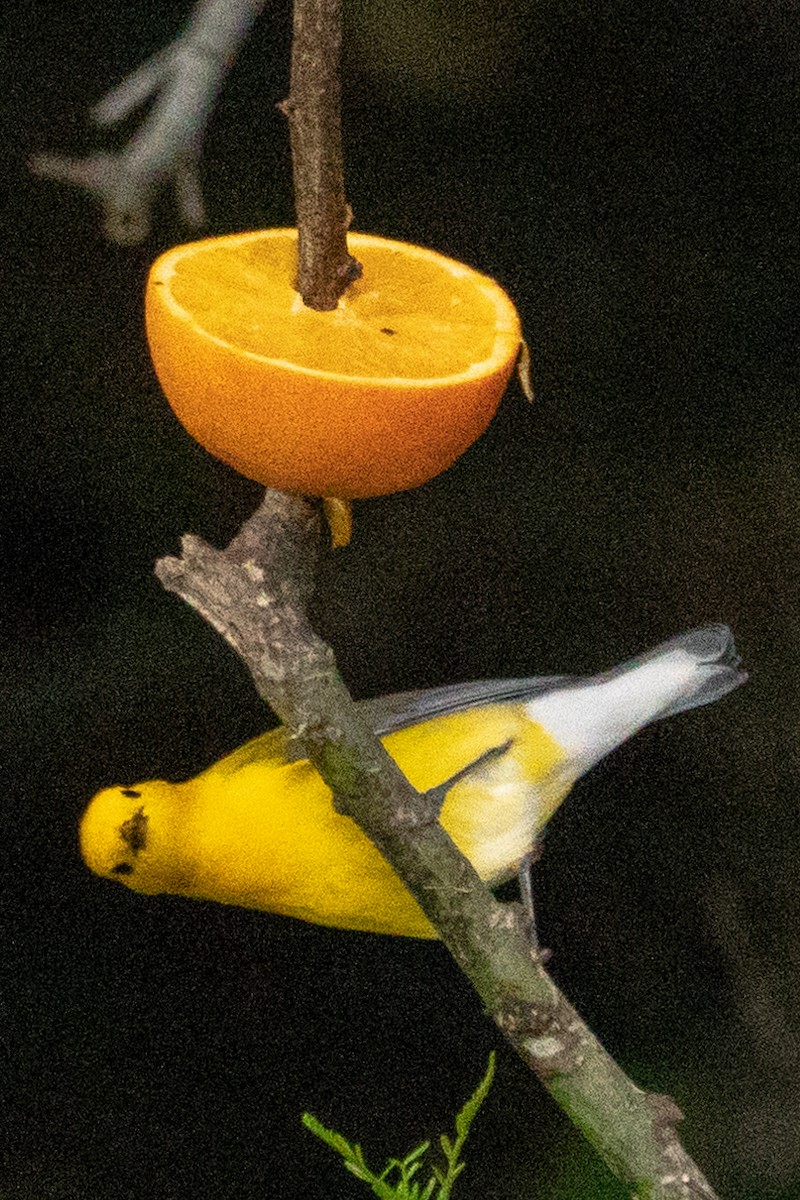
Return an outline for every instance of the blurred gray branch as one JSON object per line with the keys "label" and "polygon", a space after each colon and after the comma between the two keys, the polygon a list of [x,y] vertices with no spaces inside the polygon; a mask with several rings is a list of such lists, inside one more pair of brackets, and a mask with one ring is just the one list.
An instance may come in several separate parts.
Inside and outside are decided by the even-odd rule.
{"label": "blurred gray branch", "polygon": [[121,244],[134,244],[146,239],[150,230],[152,205],[159,190],[172,182],[181,219],[194,229],[205,223],[205,210],[197,171],[206,126],[228,71],[267,0],[198,0],[184,30],[169,44],[154,54],[98,103],[91,112],[92,120],[102,128],[117,124],[150,100],[152,105],[131,140],[118,152],[100,152],[81,159],[49,153],[34,154],[29,165],[34,175],[82,187],[101,202],[104,212],[104,228],[107,238]]}

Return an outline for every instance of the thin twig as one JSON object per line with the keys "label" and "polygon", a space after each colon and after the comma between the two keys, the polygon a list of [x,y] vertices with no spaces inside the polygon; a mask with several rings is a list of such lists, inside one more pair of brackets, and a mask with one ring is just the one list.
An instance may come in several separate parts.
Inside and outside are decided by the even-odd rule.
{"label": "thin twig", "polygon": [[155,570],[163,585],[186,600],[227,639],[247,664],[259,692],[303,743],[306,752],[334,794],[338,808],[353,818],[381,851],[412,892],[502,1032],[637,1200],[716,1200],[716,1194],[678,1141],[674,1126],[681,1115],[669,1097],[649,1095],[638,1089],[609,1055],[549,977],[526,936],[527,921],[519,905],[500,905],[472,868],[364,722],[338,675],[333,652],[311,628],[304,610],[311,591],[319,540],[316,509],[300,498],[268,490],[262,505],[227,548],[218,552],[196,537],[184,537],[182,557],[160,559]]}
{"label": "thin twig", "polygon": [[295,0],[289,97],[278,105],[289,121],[298,239],[298,261],[296,287],[307,306],[319,310],[333,310],[348,286],[362,274],[360,264],[348,253],[346,236],[352,215],[345,199],[342,146],[339,66],[341,42],[341,0]]}

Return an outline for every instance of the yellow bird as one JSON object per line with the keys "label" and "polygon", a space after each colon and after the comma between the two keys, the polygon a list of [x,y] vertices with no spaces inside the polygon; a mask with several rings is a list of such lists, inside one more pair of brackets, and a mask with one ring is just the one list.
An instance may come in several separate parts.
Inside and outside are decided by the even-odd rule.
{"label": "yellow bird", "polygon": [[[421,937],[437,936],[423,912],[386,861],[351,819],[335,812],[330,791],[283,726],[253,739],[188,782],[153,781],[101,790],[89,804],[79,828],[84,862],[96,873],[143,893],[169,893],[259,909],[336,927]],[[533,846],[537,835],[577,779],[602,758],[647,723],[716,700],[745,681],[729,628],[712,626],[682,634],[614,670],[590,678],[550,677],[459,684],[361,702],[361,708],[389,752],[417,790],[428,790],[458,775],[443,804],[440,822],[483,879],[494,886],[511,877]]]}

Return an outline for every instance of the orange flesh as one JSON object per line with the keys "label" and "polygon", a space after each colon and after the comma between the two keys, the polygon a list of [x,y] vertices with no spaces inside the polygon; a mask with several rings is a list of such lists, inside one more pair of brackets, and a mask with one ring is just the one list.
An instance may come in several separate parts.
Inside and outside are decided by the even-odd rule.
{"label": "orange flesh", "polygon": [[306,307],[292,285],[296,253],[294,243],[276,239],[232,246],[221,239],[219,245],[204,251],[202,277],[193,258],[178,259],[170,285],[173,300],[190,312],[198,327],[243,351],[312,370],[352,376],[404,380],[439,378],[460,374],[493,355],[496,332],[496,306],[479,290],[444,286],[442,269],[422,259],[415,260],[413,275],[409,276],[402,249],[370,249],[366,276],[351,286],[335,311],[321,313]]}

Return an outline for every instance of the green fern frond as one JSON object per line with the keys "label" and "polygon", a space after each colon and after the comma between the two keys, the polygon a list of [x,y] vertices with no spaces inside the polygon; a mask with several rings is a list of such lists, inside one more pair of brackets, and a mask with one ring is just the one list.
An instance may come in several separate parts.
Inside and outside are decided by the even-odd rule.
{"label": "green fern frond", "polygon": [[[379,1176],[368,1167],[360,1145],[350,1142],[336,1131],[328,1129],[311,1114],[306,1112],[302,1118],[304,1125],[340,1155],[346,1169],[369,1185],[378,1200],[450,1200],[454,1183],[465,1167],[461,1154],[472,1124],[489,1091],[494,1076],[495,1054],[491,1051],[486,1073],[473,1094],[462,1107],[455,1120],[456,1136],[454,1142],[444,1133],[438,1140],[446,1161],[446,1171],[432,1165],[430,1178],[424,1188],[414,1176],[422,1169],[423,1159],[430,1148],[430,1141],[423,1142],[402,1159],[391,1158]],[[394,1184],[390,1182],[390,1176],[399,1176]]]}

